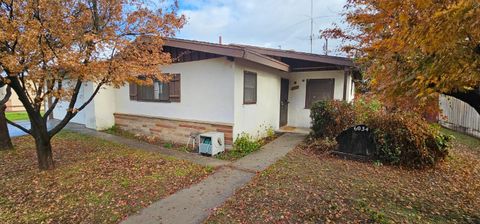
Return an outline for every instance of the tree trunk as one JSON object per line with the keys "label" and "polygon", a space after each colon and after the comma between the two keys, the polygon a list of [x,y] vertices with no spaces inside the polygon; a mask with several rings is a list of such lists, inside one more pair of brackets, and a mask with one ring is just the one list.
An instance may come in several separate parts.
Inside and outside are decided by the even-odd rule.
{"label": "tree trunk", "polygon": [[36,134],[33,135],[35,139],[36,150],[37,154],[38,164],[40,170],[50,170],[54,169],[54,165],[52,149],[51,143],[46,126],[43,128],[36,129],[34,130],[32,129]]}
{"label": "tree trunk", "polygon": [[6,105],[2,104],[4,105],[0,105],[0,150],[6,150],[13,149],[13,144],[12,144],[8,129],[8,127],[5,114],[6,106]]}
{"label": "tree trunk", "polygon": [[480,116],[480,87],[476,89],[464,92],[459,92],[445,93],[446,95],[451,96],[460,100],[468,104],[474,108]]}

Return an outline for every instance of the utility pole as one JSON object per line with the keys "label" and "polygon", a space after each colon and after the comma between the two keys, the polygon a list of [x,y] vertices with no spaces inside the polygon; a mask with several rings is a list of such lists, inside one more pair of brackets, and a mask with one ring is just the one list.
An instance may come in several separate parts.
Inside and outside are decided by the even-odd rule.
{"label": "utility pole", "polygon": [[309,28],[311,28],[310,39],[310,53],[313,53],[313,37],[314,39],[313,34],[313,0],[311,0],[311,12],[310,23],[311,27]]}
{"label": "utility pole", "polygon": [[325,55],[328,55],[328,38],[326,37],[324,37],[325,41],[324,50]]}

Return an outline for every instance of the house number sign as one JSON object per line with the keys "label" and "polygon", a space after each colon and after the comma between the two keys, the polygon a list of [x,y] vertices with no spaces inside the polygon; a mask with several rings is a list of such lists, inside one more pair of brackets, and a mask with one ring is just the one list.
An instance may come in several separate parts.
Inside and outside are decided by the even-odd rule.
{"label": "house number sign", "polygon": [[354,131],[357,132],[369,132],[369,128],[365,125],[356,125],[358,126],[354,126]]}

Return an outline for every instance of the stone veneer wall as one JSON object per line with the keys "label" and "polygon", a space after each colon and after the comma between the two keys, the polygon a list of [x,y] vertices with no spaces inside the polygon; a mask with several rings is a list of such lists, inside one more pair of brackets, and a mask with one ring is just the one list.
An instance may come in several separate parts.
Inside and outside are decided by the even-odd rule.
{"label": "stone veneer wall", "polygon": [[223,132],[225,136],[225,145],[230,146],[233,144],[233,125],[211,123],[207,122],[171,119],[167,118],[133,115],[114,113],[115,121],[115,125],[121,129],[132,132],[136,134],[158,136],[161,140],[170,141],[174,141],[175,143],[186,144],[189,137],[192,132],[197,132],[201,133],[208,132]]}

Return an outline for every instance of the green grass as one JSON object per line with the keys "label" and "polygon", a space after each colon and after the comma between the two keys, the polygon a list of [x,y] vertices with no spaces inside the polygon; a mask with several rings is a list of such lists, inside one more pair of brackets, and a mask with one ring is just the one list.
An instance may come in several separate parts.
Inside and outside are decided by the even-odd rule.
{"label": "green grass", "polygon": [[451,135],[455,137],[455,140],[462,144],[466,145],[473,149],[480,150],[480,139],[474,137],[458,132],[446,128],[442,128],[441,131],[445,134]]}
{"label": "green grass", "polygon": [[28,112],[6,112],[5,115],[6,113],[6,118],[11,121],[28,120],[29,120],[27,113]]}
{"label": "green grass", "polygon": [[[27,112],[6,112],[5,114],[7,119],[11,121],[28,121],[29,119]],[[42,111],[41,113],[43,117],[44,112]]]}

